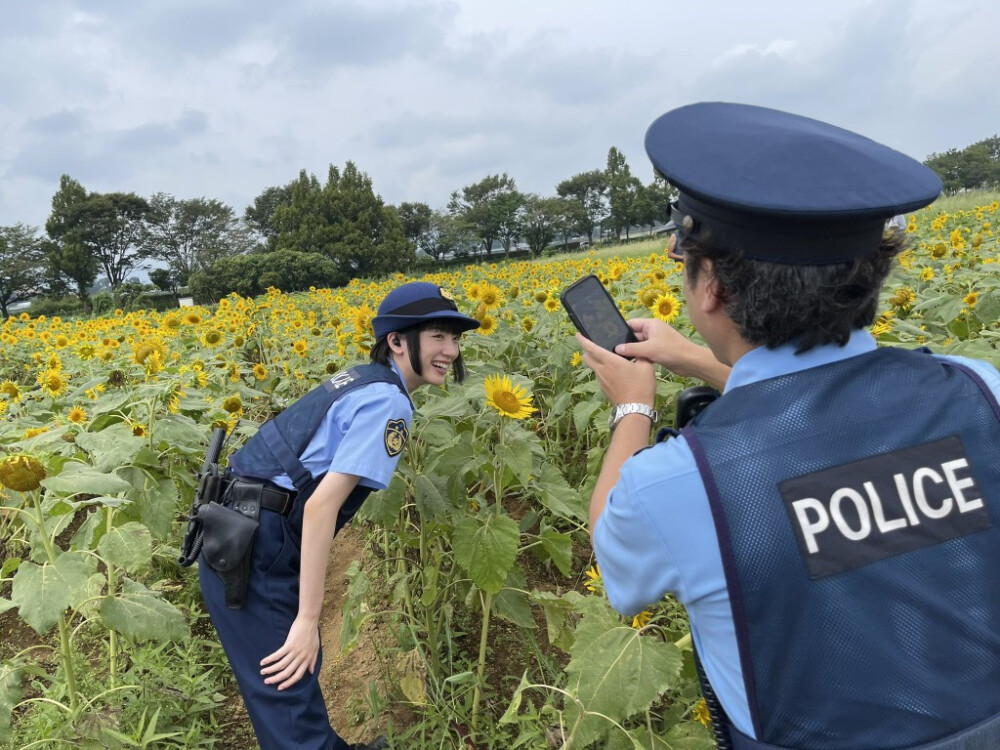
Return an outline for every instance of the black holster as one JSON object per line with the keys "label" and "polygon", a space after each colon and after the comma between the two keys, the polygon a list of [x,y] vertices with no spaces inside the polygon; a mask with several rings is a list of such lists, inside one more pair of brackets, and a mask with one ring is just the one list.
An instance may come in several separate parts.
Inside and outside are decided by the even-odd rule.
{"label": "black holster", "polygon": [[203,532],[202,559],[223,583],[226,606],[230,609],[240,609],[244,606],[253,553],[253,543],[259,523],[257,519],[259,504],[241,512],[217,503],[212,502],[199,507],[197,515]]}

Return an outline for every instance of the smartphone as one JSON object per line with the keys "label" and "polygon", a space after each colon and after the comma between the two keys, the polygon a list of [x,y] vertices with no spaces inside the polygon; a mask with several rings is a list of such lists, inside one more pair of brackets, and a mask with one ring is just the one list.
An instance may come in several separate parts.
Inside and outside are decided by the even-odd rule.
{"label": "smartphone", "polygon": [[565,289],[560,296],[561,301],[575,326],[584,336],[602,347],[611,351],[619,344],[636,342],[637,339],[622,315],[610,294],[598,278],[592,274],[580,279]]}

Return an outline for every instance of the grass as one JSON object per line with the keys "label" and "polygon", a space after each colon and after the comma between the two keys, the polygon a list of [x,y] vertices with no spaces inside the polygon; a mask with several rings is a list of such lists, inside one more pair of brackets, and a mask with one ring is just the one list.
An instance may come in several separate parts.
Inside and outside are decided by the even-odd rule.
{"label": "grass", "polygon": [[988,205],[994,201],[1000,201],[1000,191],[992,190],[974,190],[940,197],[932,206],[933,210],[949,213],[974,210],[976,207]]}

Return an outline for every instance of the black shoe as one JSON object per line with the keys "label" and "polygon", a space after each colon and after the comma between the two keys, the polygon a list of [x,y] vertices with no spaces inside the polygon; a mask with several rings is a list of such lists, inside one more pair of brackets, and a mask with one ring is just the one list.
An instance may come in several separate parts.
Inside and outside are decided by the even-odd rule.
{"label": "black shoe", "polygon": [[349,750],[386,750],[389,746],[385,736],[381,736],[368,743],[357,743],[349,745]]}

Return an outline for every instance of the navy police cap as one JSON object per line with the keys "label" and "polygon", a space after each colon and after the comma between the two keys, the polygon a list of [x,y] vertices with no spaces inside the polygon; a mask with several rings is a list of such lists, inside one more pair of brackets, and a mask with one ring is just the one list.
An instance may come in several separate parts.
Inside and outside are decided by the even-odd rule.
{"label": "navy police cap", "polygon": [[394,289],[387,294],[378,307],[377,315],[372,322],[376,340],[380,340],[393,331],[401,331],[416,325],[433,320],[444,320],[456,322],[462,331],[479,328],[480,322],[459,312],[457,306],[450,296],[440,287],[430,282],[409,282]]}
{"label": "navy police cap", "polygon": [[929,205],[941,191],[941,181],[931,169],[902,153],[850,131],[817,120],[758,106],[716,102],[691,104],[668,112],[656,119],[646,133],[645,148],[654,166],[680,193],[674,213],[684,234],[718,249],[741,251],[749,258],[782,263],[819,265],[842,262],[877,250],[888,218]]}

